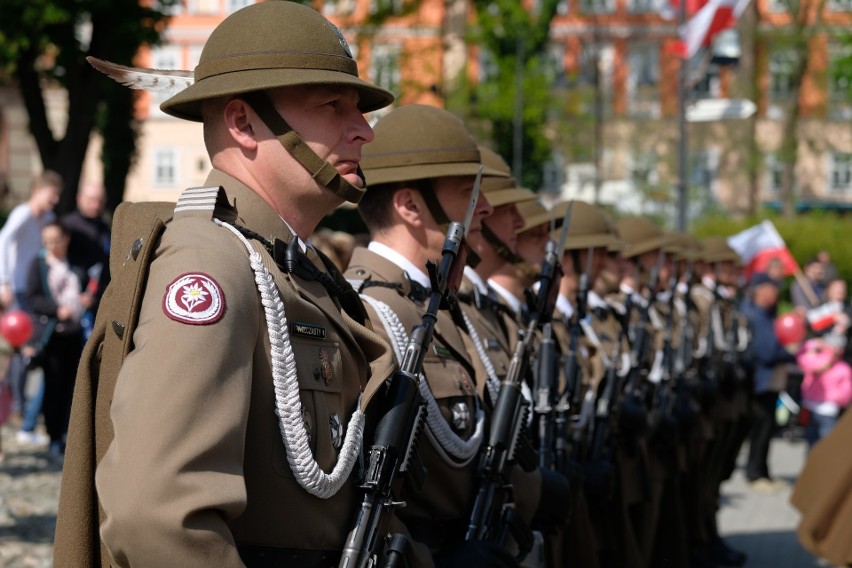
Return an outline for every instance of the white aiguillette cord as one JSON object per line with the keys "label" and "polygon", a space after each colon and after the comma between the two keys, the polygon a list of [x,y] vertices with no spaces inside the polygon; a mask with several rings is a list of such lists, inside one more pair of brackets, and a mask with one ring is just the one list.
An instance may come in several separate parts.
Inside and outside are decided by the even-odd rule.
{"label": "white aiguillette cord", "polygon": [[[450,426],[443,417],[437,402],[427,382],[421,373],[419,384],[421,394],[427,405],[426,421],[428,426],[426,433],[436,451],[448,465],[455,468],[464,467],[475,458],[483,440],[485,425],[485,414],[479,406],[477,397],[476,412],[476,425],[474,433],[468,440],[464,440],[451,430]],[[392,345],[397,362],[401,361],[403,351],[408,342],[407,332],[398,317],[388,305],[362,293],[361,298],[372,306],[381,320]]]}
{"label": "white aiguillette cord", "polygon": [[272,276],[263,264],[261,256],[241,232],[230,224],[214,219],[216,223],[234,233],[248,249],[251,266],[264,309],[271,349],[272,372],[276,403],[275,412],[279,419],[279,425],[289,465],[298,483],[310,494],[325,499],[334,496],[347,480],[355,464],[362,445],[365,418],[360,409],[360,401],[350,420],[338,461],[331,473],[325,473],[314,459],[303,420],[295,358],[290,342],[287,321],[284,310],[284,305]]}

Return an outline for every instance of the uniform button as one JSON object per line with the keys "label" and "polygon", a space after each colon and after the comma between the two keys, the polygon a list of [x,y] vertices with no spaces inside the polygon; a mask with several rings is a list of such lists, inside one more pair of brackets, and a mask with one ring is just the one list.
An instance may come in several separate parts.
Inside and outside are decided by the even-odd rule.
{"label": "uniform button", "polygon": [[134,260],[136,260],[138,256],[141,251],[143,243],[143,239],[139,238],[134,241],[132,245],[131,251],[131,255]]}

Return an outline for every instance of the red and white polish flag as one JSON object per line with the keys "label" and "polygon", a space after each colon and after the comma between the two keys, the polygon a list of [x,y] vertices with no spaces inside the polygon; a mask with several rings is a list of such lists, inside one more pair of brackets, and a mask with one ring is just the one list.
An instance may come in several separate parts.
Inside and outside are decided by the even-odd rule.
{"label": "red and white polish flag", "polygon": [[[733,27],[740,16],[748,5],[751,0],[708,0],[678,29],[681,40],[680,54],[686,58],[691,58],[698,52],[701,47],[709,46],[717,34],[722,30]],[[689,2],[686,7],[689,9]]]}
{"label": "red and white polish flag", "polygon": [[791,275],[797,272],[799,268],[797,263],[771,221],[765,219],[763,222],[727,238],[728,245],[742,258],[745,268],[745,272],[747,277],[753,273],[765,271],[770,260],[774,258],[780,259],[784,268],[785,275]]}

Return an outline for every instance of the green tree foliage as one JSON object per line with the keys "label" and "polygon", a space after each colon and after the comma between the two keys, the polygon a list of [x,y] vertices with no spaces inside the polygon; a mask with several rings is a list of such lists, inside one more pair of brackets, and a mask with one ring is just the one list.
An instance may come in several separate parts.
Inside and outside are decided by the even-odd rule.
{"label": "green tree foliage", "polygon": [[[139,0],[5,0],[0,25],[0,75],[7,77],[19,87],[29,118],[29,129],[35,140],[43,167],[55,170],[64,177],[66,188],[58,210],[64,212],[73,209],[78,185],[91,133],[96,126],[105,134],[104,151],[105,174],[113,208],[123,195],[124,182],[135,148],[135,133],[132,115],[132,95],[109,86],[109,80],[93,69],[84,58],[89,55],[128,65],[142,44],[157,44],[167,19],[164,11],[180,0],[161,0],[155,3],[157,9],[140,5]],[[68,121],[64,133],[54,134],[48,122],[43,89],[63,86],[68,92]]]}
{"label": "green tree foliage", "polygon": [[482,49],[486,69],[482,69],[484,80],[468,87],[469,112],[474,119],[480,119],[489,125],[494,148],[512,165],[515,160],[513,139],[518,89],[520,83],[520,106],[523,133],[522,174],[521,184],[535,189],[541,186],[543,165],[551,157],[551,143],[547,138],[545,130],[550,103],[547,52],[550,23],[556,11],[558,0],[544,0],[537,3],[538,11],[531,11],[526,3],[515,0],[475,0],[477,23],[469,38],[470,42]]}

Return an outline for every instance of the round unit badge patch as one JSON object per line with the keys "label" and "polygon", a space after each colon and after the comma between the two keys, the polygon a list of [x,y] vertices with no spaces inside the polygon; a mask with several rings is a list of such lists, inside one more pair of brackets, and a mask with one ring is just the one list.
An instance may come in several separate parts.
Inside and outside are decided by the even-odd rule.
{"label": "round unit badge patch", "polygon": [[220,319],[224,313],[225,303],[224,295],[219,284],[208,275],[201,273],[190,273],[179,276],[168,286],[163,301],[163,310],[168,317],[179,322],[196,325],[204,325],[214,323]]}

